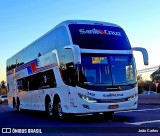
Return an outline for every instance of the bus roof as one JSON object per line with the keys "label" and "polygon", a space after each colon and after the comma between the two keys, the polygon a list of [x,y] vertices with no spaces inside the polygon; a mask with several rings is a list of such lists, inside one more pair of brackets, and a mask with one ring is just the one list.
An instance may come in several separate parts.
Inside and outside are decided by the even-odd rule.
{"label": "bus roof", "polygon": [[116,27],[121,27],[117,25],[112,23],[100,21],[86,20],[66,20],[62,22],[55,26],[54,28],[47,32],[46,33],[35,40],[28,45],[21,49],[20,51],[13,55],[9,58],[8,57],[7,61],[13,57],[17,55],[22,51],[27,48],[27,47],[31,45],[35,42],[39,40],[43,37],[47,35],[47,34],[51,32],[55,29],[61,26],[68,26],[70,24],[84,24],[99,25],[109,26]]}
{"label": "bus roof", "polygon": [[120,27],[118,25],[111,23],[99,21],[83,20],[68,20],[64,21],[57,25],[55,28],[60,26],[63,25],[76,24],[87,24],[98,25],[111,26],[116,27]]}

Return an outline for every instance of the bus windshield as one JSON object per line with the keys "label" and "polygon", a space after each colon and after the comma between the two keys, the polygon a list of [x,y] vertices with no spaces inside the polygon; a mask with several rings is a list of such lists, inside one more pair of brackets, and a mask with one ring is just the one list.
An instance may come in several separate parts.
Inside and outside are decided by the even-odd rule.
{"label": "bus windshield", "polygon": [[131,47],[128,39],[123,29],[119,27],[108,26],[98,25],[77,24],[70,24],[69,27],[73,43],[73,44],[77,44],[80,48],[92,49],[107,50],[131,50]]}
{"label": "bus windshield", "polygon": [[132,55],[115,55],[91,54],[82,54],[82,60],[81,64],[78,64],[77,67],[78,77],[78,81],[80,84],[84,84],[102,86],[112,86],[134,84],[136,83],[136,77],[135,64],[134,59]]}

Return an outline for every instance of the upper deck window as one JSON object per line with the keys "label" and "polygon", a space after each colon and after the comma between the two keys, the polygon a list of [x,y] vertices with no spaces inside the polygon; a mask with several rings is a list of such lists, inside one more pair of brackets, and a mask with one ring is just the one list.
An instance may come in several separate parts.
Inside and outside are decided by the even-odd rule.
{"label": "upper deck window", "polygon": [[69,27],[70,30],[73,43],[74,44],[76,44],[80,46],[80,48],[93,49],[111,50],[131,50],[131,47],[127,37],[125,33],[122,28],[118,27],[108,26],[97,25],[79,24],[70,24]]}

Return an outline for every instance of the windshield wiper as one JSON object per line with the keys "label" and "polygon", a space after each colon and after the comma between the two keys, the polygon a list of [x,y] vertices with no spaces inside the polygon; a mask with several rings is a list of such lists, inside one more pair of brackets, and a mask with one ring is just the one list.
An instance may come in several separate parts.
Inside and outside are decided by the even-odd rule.
{"label": "windshield wiper", "polygon": [[113,85],[110,83],[95,83],[91,84],[94,86],[98,86],[98,85],[102,86],[107,85]]}
{"label": "windshield wiper", "polygon": [[136,83],[134,83],[130,84],[132,83],[128,84],[129,86],[134,87],[135,87]]}

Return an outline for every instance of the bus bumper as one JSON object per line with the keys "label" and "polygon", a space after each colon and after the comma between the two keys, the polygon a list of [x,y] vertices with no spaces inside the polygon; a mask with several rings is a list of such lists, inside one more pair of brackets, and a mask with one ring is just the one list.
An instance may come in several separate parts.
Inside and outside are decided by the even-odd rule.
{"label": "bus bumper", "polygon": [[127,111],[126,110],[136,109],[138,104],[138,97],[136,97],[136,98],[130,101],[115,103],[96,103],[88,102],[82,99],[79,100],[79,104],[73,108],[71,108],[69,112],[75,114],[82,114],[97,113],[109,112],[114,111],[125,111],[123,110]]}

